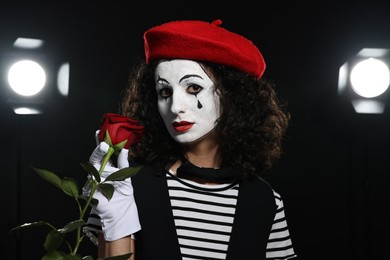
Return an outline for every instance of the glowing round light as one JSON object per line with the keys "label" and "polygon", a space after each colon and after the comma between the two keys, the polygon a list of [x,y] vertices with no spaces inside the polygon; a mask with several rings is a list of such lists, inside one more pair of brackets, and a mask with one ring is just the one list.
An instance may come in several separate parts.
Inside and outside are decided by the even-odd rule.
{"label": "glowing round light", "polygon": [[369,58],[364,60],[359,63],[352,69],[350,77],[352,88],[358,95],[368,98],[372,98],[378,96],[382,94],[386,91],[389,86],[390,82],[390,74],[389,69],[385,63],[377,59]]}
{"label": "glowing round light", "polygon": [[11,87],[15,92],[21,95],[26,96],[31,96],[36,94],[40,92],[43,88],[45,84],[46,80],[46,76],[44,71],[42,67],[37,63],[33,61],[29,60],[23,60],[17,62],[11,66],[8,75],[8,80]]}

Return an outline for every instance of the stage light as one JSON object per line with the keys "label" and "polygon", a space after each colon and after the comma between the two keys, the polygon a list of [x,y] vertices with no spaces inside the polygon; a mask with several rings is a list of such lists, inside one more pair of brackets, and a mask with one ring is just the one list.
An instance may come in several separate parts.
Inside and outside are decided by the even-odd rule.
{"label": "stage light", "polygon": [[378,48],[364,48],[351,59],[342,65],[339,70],[338,93],[340,95],[344,95],[351,100],[352,105],[356,113],[373,114],[383,114],[386,106],[386,96],[390,83],[389,56],[390,52],[388,49]]}
{"label": "stage light", "polygon": [[8,73],[8,81],[12,89],[18,94],[25,96],[32,96],[38,93],[42,90],[45,85],[46,81],[46,75],[44,70],[41,65],[34,61],[28,60],[22,60],[13,64],[10,69]]}
{"label": "stage light", "polygon": [[0,72],[7,76],[2,77],[1,88],[0,90],[5,98],[6,103],[8,103],[16,114],[39,114],[44,112],[49,106],[55,102],[59,102],[61,98],[66,98],[69,93],[69,81],[70,67],[69,62],[65,61],[61,54],[56,52],[55,48],[51,48],[48,43],[40,39],[28,38],[17,38],[12,45],[1,54],[1,63]]}

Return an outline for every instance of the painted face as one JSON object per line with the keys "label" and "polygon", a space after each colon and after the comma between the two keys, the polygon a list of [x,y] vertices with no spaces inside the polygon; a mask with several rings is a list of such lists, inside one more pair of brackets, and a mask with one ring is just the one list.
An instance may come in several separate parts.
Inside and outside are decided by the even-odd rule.
{"label": "painted face", "polygon": [[202,138],[212,131],[216,125],[216,121],[220,115],[220,98],[214,90],[214,83],[198,63],[190,60],[177,60],[163,61],[157,67],[155,73],[156,89],[158,96],[158,110],[171,136],[179,143],[192,143]]}

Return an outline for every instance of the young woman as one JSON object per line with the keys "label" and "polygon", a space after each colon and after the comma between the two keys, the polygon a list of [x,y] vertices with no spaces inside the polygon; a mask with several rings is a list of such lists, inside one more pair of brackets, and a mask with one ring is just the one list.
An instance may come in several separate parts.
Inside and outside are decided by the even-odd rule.
{"label": "young woman", "polygon": [[[97,231],[100,258],[133,252],[133,259],[258,259],[289,259],[296,258],[288,230],[282,198],[262,177],[278,159],[282,152],[282,140],[288,125],[289,117],[283,106],[279,101],[273,84],[262,78],[266,66],[262,54],[251,41],[242,36],[222,28],[220,19],[211,23],[200,21],[173,21],[149,29],[144,35],[146,60],[137,66],[131,75],[121,105],[120,114],[139,121],[144,127],[143,139],[131,147],[122,151],[118,168],[110,167],[108,174],[129,164],[122,159],[128,157],[130,164],[140,164],[144,167],[123,186],[118,187],[112,200],[106,203],[98,192],[99,205],[91,214],[88,225],[85,230],[91,237]],[[98,165],[106,149],[103,141],[95,150],[91,157],[91,162]]]}

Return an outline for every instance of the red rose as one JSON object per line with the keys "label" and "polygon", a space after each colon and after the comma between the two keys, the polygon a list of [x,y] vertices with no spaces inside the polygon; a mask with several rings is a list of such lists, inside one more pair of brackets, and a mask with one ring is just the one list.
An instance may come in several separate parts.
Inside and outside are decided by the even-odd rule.
{"label": "red rose", "polygon": [[104,141],[107,130],[111,139],[112,146],[127,140],[126,145],[123,147],[127,149],[131,146],[139,141],[140,141],[144,131],[144,127],[139,124],[139,122],[128,117],[122,115],[111,113],[107,113],[103,115],[101,125],[100,131],[98,137],[100,141]]}

